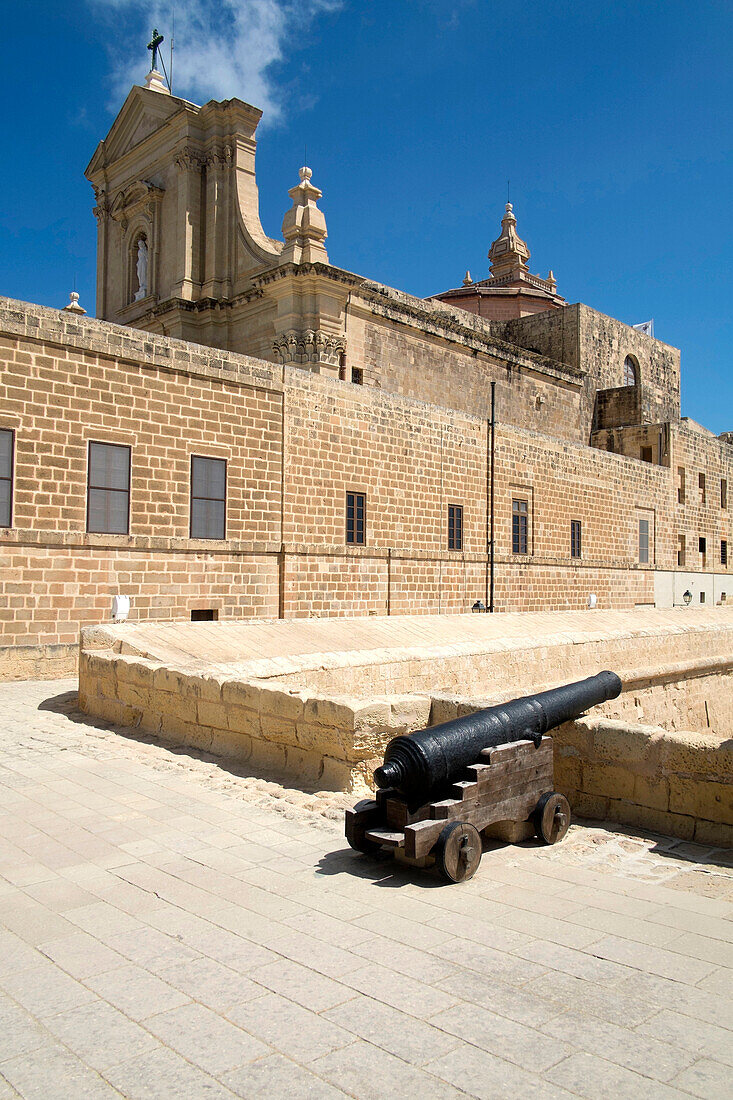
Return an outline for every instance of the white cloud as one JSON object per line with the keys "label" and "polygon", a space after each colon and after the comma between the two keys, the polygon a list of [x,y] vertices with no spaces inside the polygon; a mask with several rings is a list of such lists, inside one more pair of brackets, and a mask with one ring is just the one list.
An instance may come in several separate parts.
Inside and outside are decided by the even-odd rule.
{"label": "white cloud", "polygon": [[115,23],[119,36],[112,45],[115,100],[128,92],[131,84],[142,83],[148,67],[144,53],[153,26],[166,36],[162,57],[168,66],[172,14],[175,9],[175,28],[173,88],[175,94],[202,103],[209,99],[240,98],[262,109],[266,121],[275,121],[283,111],[283,97],[271,68],[284,57],[286,51],[320,14],[336,11],[344,0],[153,0],[90,0],[90,4]]}

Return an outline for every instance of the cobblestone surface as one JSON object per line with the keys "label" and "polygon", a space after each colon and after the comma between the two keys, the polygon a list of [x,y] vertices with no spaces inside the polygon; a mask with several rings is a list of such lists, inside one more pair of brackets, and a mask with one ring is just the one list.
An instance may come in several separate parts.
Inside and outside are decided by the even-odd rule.
{"label": "cobblestone surface", "polygon": [[75,708],[74,682],[0,684],[0,1100],[10,1097],[358,1097],[510,1097],[733,1097],[732,871],[730,853],[606,826],[576,825],[556,848],[495,845],[470,883],[447,888],[431,875],[354,855],[342,841],[342,797],[295,791],[137,736],[91,725]]}

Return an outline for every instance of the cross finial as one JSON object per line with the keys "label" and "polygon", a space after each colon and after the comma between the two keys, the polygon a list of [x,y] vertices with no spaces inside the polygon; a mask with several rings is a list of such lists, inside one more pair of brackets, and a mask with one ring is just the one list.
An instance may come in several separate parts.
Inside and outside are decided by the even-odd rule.
{"label": "cross finial", "polygon": [[152,32],[152,40],[147,46],[148,50],[152,51],[151,71],[155,71],[157,68],[157,59],[158,49],[164,40],[164,36],[158,33],[157,27]]}

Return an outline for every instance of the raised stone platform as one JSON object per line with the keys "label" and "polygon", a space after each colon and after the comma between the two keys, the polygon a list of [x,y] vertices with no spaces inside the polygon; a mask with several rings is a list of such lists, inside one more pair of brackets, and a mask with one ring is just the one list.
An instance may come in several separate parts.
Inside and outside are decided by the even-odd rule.
{"label": "raised stone platform", "polygon": [[[669,610],[260,621],[201,624],[124,624],[83,631],[80,677],[80,704],[89,713],[121,725],[138,726],[183,744],[238,759],[316,789],[364,790],[389,738],[499,700],[571,681],[609,667],[625,682],[623,695],[594,712],[581,737],[582,721],[562,728],[555,737],[558,786],[567,792],[577,812],[609,816],[711,843],[730,843],[733,832],[731,741],[733,720],[733,608]],[[622,731],[626,748],[617,760],[615,749]],[[605,722],[589,736],[589,722]]]}

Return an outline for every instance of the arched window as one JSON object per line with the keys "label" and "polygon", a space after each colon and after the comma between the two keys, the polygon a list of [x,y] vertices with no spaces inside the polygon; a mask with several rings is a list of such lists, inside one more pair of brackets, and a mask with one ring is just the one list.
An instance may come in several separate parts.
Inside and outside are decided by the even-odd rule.
{"label": "arched window", "polygon": [[624,377],[623,386],[637,386],[639,377],[638,365],[635,359],[631,355],[627,355],[624,362]]}

